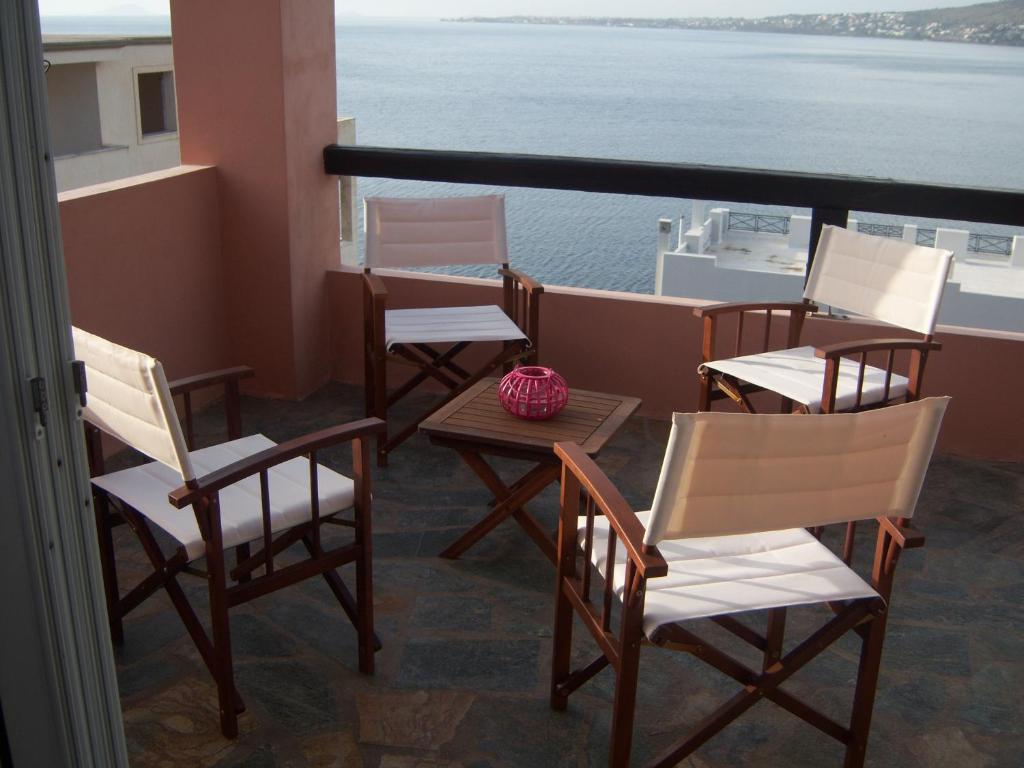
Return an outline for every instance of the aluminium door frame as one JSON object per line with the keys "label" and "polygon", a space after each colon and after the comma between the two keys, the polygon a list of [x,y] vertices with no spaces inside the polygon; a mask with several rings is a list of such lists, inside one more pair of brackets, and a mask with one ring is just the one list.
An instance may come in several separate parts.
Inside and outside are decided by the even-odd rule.
{"label": "aluminium door frame", "polygon": [[46,94],[37,0],[0,2],[0,360],[0,433],[4,438],[0,470],[0,487],[5,493],[0,523],[0,577],[5,597],[0,603],[0,698],[8,761],[13,765],[128,766],[112,652],[106,623],[83,434],[73,374],[70,321],[53,164],[46,111]]}

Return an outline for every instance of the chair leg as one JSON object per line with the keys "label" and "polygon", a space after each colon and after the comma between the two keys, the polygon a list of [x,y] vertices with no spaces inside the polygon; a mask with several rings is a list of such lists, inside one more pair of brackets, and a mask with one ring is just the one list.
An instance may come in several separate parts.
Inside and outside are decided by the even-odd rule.
{"label": "chair leg", "polygon": [[[250,558],[250,545],[246,543],[235,546],[235,562],[237,567]],[[238,577],[239,583],[242,583],[251,581],[251,573],[245,573]]]}
{"label": "chair leg", "polygon": [[[640,632],[633,632],[631,638],[623,642],[620,647],[621,656],[619,666],[616,672],[616,682],[613,703],[609,768],[628,768],[630,759],[634,720],[641,645]],[[623,615],[623,623],[627,620]]]}
{"label": "chair leg", "polygon": [[850,730],[850,738],[845,755],[844,768],[861,768],[864,764],[880,667],[881,657],[887,618],[887,611],[873,617],[868,628],[867,636],[863,640],[852,712]]}
{"label": "chair leg", "polygon": [[707,412],[711,410],[711,394],[712,376],[706,374],[698,374],[699,384],[698,412]]}
{"label": "chair leg", "polygon": [[93,497],[94,509],[108,617],[111,640],[114,645],[120,645],[124,642],[123,626],[117,577],[115,556],[112,535],[112,518],[109,507],[109,501],[104,493],[95,493]]}
{"label": "chair leg", "polygon": [[232,658],[230,638],[224,555],[219,528],[207,544],[207,560],[209,596],[213,641],[213,672],[218,691],[218,700],[221,730],[225,738],[234,739],[238,735],[237,716],[235,707]]}
{"label": "chair leg", "polygon": [[570,675],[574,615],[572,605],[561,589],[562,581],[559,577],[557,584],[558,594],[556,600],[556,607],[553,637],[553,650],[550,701],[551,708],[557,711],[565,711],[568,704],[568,692],[562,692],[561,685]]}
{"label": "chair leg", "polygon": [[769,610],[765,635],[767,641],[763,652],[762,671],[767,672],[769,668],[779,661],[782,656],[786,617],[786,608],[775,608]]}
{"label": "chair leg", "polygon": [[375,415],[374,382],[375,384],[375,357],[369,346],[364,347],[364,387],[365,413],[367,417],[371,417]]}
{"label": "chair leg", "polygon": [[372,540],[369,532],[360,525],[356,530],[356,542],[359,547],[360,552],[355,564],[356,574],[357,619],[356,624],[358,643],[359,669],[362,674],[374,675],[375,667],[374,655],[379,643],[374,632],[372,573]]}
{"label": "chair leg", "polygon": [[387,425],[387,414],[388,406],[386,376],[387,366],[386,357],[376,350],[367,348],[364,357],[364,384],[365,410],[367,416],[379,418],[385,422],[385,429],[376,437],[376,449],[377,463],[379,467],[387,467],[387,444],[388,440]]}

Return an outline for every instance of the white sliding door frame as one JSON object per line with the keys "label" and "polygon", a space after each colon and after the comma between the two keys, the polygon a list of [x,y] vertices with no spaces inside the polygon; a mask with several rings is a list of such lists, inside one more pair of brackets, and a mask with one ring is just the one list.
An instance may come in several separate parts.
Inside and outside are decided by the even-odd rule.
{"label": "white sliding door frame", "polygon": [[0,1],[0,361],[0,493],[0,712],[0,761],[15,766],[128,766],[101,580],[83,436],[73,374],[69,311],[52,159],[50,149],[37,0]]}

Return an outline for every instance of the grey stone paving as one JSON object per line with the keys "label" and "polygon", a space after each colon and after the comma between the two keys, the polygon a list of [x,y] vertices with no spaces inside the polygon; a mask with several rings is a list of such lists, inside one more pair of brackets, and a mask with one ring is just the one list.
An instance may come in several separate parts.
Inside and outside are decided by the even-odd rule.
{"label": "grey stone paving", "polygon": [[[133,766],[261,766],[395,768],[477,768],[605,765],[612,690],[610,671],[604,672],[571,697],[569,711],[555,714],[547,706],[554,570],[514,523],[505,523],[457,562],[436,555],[484,512],[490,495],[455,455],[417,438],[394,454],[390,468],[374,473],[375,602],[378,633],[383,642],[373,678],[357,673],[354,633],[322,580],[310,581],[236,609],[231,620],[237,685],[248,706],[236,742],[224,741],[217,728],[215,688],[165,596],[159,594],[125,620],[125,644],[115,650],[130,754]],[[905,554],[898,573],[868,759],[871,766],[1016,766],[1024,749],[1024,621],[1024,468],[940,456],[934,459],[918,509],[917,524],[929,536],[926,548]],[[650,648],[643,655],[633,764],[641,765],[736,690],[732,683],[690,657]],[[683,764],[692,768],[736,766],[840,766],[840,745],[771,705],[762,702]],[[280,440],[361,416],[362,393],[357,389],[333,384],[302,403],[247,399],[243,409],[244,429]],[[669,425],[635,416],[609,444],[598,462],[619,483],[628,501],[641,509],[650,502]],[[846,720],[858,646],[847,638],[794,677],[788,687],[842,721]],[[131,534],[121,527],[116,538],[123,589],[146,572]],[[818,609],[792,610],[787,630],[792,641],[824,616]],[[557,491],[549,488],[530,509],[553,525]],[[201,617],[207,607],[202,582],[183,577]],[[220,439],[217,414],[205,414],[199,429],[210,439]],[[575,653],[582,663],[597,654],[579,629]],[[343,449],[322,457],[342,472],[351,462]],[[511,481],[523,467],[508,461],[500,470]]]}

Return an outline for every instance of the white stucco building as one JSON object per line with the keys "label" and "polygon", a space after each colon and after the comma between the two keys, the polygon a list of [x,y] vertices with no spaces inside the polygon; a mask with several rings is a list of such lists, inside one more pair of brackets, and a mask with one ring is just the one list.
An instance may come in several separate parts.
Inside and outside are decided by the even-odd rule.
{"label": "white stucco building", "polygon": [[81,35],[43,35],[43,42],[50,121],[58,191],[70,189],[179,165],[179,153],[171,37],[132,37]]}
{"label": "white stucco building", "polygon": [[[705,209],[704,201],[694,200],[689,228],[680,216],[676,245],[671,245],[672,220],[660,219],[654,294],[717,301],[799,300],[803,292],[812,219],[801,215],[786,216],[740,213],[724,208]],[[953,251],[955,260],[940,307],[939,321],[942,325],[1024,333],[1024,236],[973,234],[966,230],[939,227],[928,231],[927,244]],[[863,223],[851,218],[847,225],[852,229],[920,244],[919,227],[911,223],[884,225]]]}

